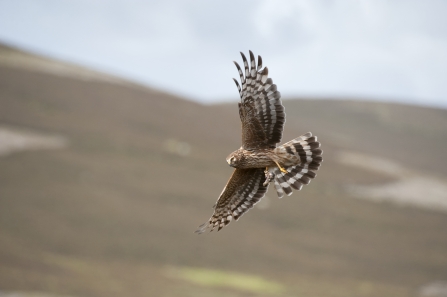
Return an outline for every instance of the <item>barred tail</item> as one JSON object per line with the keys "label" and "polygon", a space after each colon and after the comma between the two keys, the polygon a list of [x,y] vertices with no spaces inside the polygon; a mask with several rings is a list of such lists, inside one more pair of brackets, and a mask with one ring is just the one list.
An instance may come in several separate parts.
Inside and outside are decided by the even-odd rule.
{"label": "barred tail", "polygon": [[311,179],[316,177],[315,171],[319,170],[322,160],[322,150],[319,149],[320,145],[316,136],[312,136],[312,133],[308,132],[299,137],[292,140],[282,145],[283,148],[289,153],[299,157],[301,161],[299,165],[285,167],[287,173],[283,173],[276,167],[270,169],[275,173],[274,184],[279,198],[283,197],[285,192],[288,196],[292,194],[292,189],[301,190],[302,186],[310,183]]}

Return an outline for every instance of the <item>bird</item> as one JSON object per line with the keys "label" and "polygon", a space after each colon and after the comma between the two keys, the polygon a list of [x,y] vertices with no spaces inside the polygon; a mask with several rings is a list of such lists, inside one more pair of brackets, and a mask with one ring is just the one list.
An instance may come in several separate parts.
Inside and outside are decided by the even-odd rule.
{"label": "bird", "polygon": [[270,183],[273,182],[279,198],[292,194],[293,190],[301,190],[303,186],[309,184],[311,180],[315,178],[322,161],[322,152],[317,137],[308,132],[279,146],[282,137],[286,116],[284,107],[281,101],[281,95],[272,79],[267,76],[269,72],[267,67],[262,68],[262,59],[259,55],[257,65],[253,53],[249,50],[250,62],[241,51],[244,68],[244,72],[237,62],[234,63],[239,73],[241,85],[233,78],[240,94],[239,113],[242,125],[242,146],[226,158],[227,163],[235,169],[214,206],[214,212],[210,219],[199,227],[195,232],[199,234],[203,233],[207,230],[213,231],[217,226],[217,232],[234,220],[237,220],[264,197]]}

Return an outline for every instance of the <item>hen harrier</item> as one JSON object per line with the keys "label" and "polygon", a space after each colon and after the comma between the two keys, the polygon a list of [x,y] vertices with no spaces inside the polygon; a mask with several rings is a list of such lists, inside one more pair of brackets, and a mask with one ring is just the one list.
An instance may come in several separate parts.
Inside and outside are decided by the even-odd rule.
{"label": "hen harrier", "polygon": [[236,168],[223,190],[214,206],[214,213],[208,221],[200,226],[196,233],[202,233],[210,227],[212,232],[217,226],[219,230],[234,220],[237,220],[258,202],[266,193],[269,183],[273,180],[279,199],[285,194],[292,195],[292,189],[301,190],[303,184],[308,184],[317,175],[314,171],[318,170],[322,161],[322,151],[316,137],[309,132],[282,145],[277,146],[281,140],[285,118],[284,110],[277,87],[268,76],[268,67],[262,69],[262,58],[258,56],[257,68],[253,53],[250,50],[250,69],[245,55],[241,53],[245,70],[245,77],[240,66],[234,62],[239,72],[241,85],[234,79],[240,95],[239,112],[242,124],[242,146],[228,156],[226,160],[230,166]]}

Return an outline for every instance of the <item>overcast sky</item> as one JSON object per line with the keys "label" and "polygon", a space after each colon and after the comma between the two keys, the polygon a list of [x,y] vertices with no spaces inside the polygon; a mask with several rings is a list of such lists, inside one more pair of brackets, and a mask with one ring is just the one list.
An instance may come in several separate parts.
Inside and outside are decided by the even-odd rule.
{"label": "overcast sky", "polygon": [[412,0],[320,0],[210,1],[166,0],[162,1],[108,0],[0,0],[0,41],[48,55],[116,74],[202,102],[213,102],[237,98],[237,90],[231,78],[238,76],[232,60],[241,61],[239,51],[246,52],[250,49],[262,56],[271,76],[284,97],[301,96],[361,97],[447,107],[447,1]]}

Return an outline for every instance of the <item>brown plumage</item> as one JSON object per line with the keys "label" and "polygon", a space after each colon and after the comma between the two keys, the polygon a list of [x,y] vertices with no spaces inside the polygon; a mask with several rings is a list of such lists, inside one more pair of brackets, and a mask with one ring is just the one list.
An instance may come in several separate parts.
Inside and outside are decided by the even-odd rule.
{"label": "brown plumage", "polygon": [[291,195],[292,189],[301,190],[303,184],[307,184],[314,178],[322,160],[322,151],[316,137],[309,132],[282,145],[277,146],[281,140],[285,119],[285,112],[276,86],[268,75],[268,67],[262,68],[262,59],[259,55],[257,66],[253,54],[250,50],[250,68],[245,55],[241,53],[244,64],[245,76],[239,64],[234,62],[239,72],[241,85],[234,79],[240,93],[241,101],[238,105],[242,126],[242,146],[227,157],[227,161],[229,165],[236,168],[223,190],[214,207],[214,212],[211,218],[197,229],[196,233],[203,233],[207,229],[222,228],[234,219],[236,220],[257,203],[266,193],[269,183],[273,181],[278,195],[281,199],[284,194]]}

